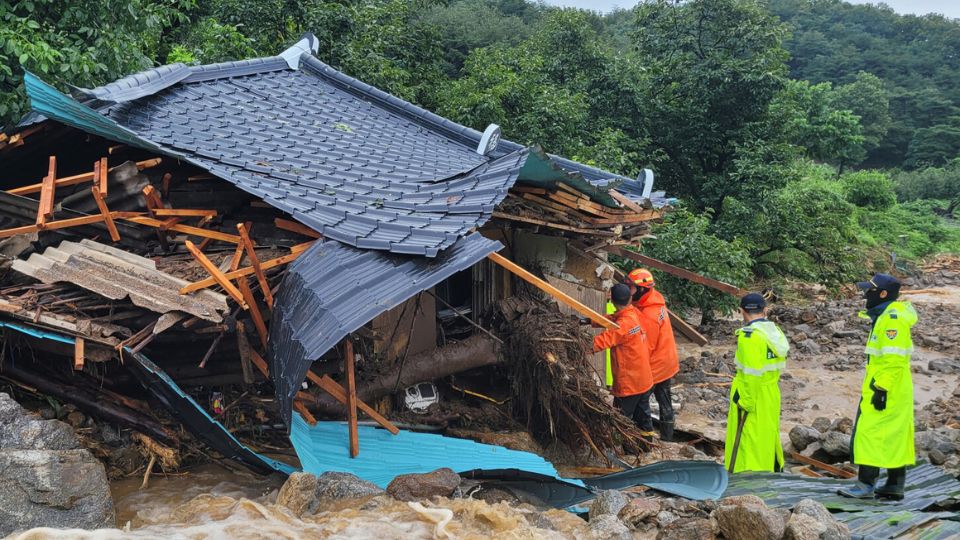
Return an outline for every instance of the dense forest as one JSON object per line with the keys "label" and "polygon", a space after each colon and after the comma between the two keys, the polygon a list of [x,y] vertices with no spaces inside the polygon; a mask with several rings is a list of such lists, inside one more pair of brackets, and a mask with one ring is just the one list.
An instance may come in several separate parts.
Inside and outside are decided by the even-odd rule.
{"label": "dense forest", "polygon": [[[31,0],[0,1],[0,124],[12,125],[26,111],[21,70],[27,69],[65,89],[96,86],[137,70],[171,62],[206,63],[277,54],[307,30],[319,37],[322,60],[364,81],[471,127],[501,124],[505,137],[629,176],[648,166],[657,172],[658,186],[683,201],[643,250],[665,260],[732,282],[806,280],[838,285],[862,274],[865,267],[885,268],[943,251],[960,251],[960,230],[954,221],[960,202],[960,23],[938,16],[902,16],[883,6],[852,5],[836,0],[651,0],[607,15],[516,0]],[[727,300],[704,290],[663,280],[676,302],[705,306]]]}

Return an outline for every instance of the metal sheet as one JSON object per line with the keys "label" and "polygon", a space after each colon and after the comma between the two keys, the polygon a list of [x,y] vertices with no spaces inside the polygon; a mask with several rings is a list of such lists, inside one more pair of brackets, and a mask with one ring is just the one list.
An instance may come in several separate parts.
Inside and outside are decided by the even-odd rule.
{"label": "metal sheet", "polygon": [[400,304],[409,298],[483,259],[489,254],[502,248],[501,244],[474,233],[462,239],[434,259],[394,255],[381,252],[360,250],[335,242],[316,243],[290,266],[275,301],[268,344],[268,350],[277,398],[285,421],[289,424],[292,400],[300,386],[312,362],[327,352],[351,332],[355,331],[379,314]]}
{"label": "metal sheet", "polygon": [[[415,473],[426,473],[444,467],[460,472],[476,469],[517,469],[559,479],[559,474],[551,463],[536,454],[439,435],[402,430],[396,436],[383,429],[366,426],[359,426],[359,456],[350,458],[349,452],[347,423],[341,422],[319,422],[314,426],[308,425],[298,414],[294,414],[290,438],[299,457],[304,471],[318,475],[326,471],[347,472],[385,488],[396,475]],[[573,480],[564,481],[582,487],[580,482]]]}
{"label": "metal sheet", "polygon": [[728,474],[721,464],[710,461],[664,461],[598,477],[583,479],[584,483],[597,489],[624,489],[641,484],[666,493],[694,500],[718,499],[722,497],[728,485]]}
{"label": "metal sheet", "polygon": [[34,253],[26,260],[18,259],[13,262],[12,269],[46,283],[61,282],[70,282],[108,298],[117,300],[129,297],[133,304],[158,313],[179,311],[213,322],[223,321],[221,313],[228,309],[226,296],[205,289],[188,295],[180,295],[178,290],[189,282],[158,270],[153,260],[86,239],[79,242],[64,241],[57,247],[51,247],[40,253]]}
{"label": "metal sheet", "polygon": [[214,419],[173,381],[168,375],[145,356],[124,346],[123,357],[127,360],[126,365],[141,383],[146,388],[160,401],[164,404],[172,415],[185,426],[196,437],[225,457],[236,461],[261,474],[276,472],[289,475],[298,469],[287,464],[266,457],[252,451],[235,438],[223,425]]}

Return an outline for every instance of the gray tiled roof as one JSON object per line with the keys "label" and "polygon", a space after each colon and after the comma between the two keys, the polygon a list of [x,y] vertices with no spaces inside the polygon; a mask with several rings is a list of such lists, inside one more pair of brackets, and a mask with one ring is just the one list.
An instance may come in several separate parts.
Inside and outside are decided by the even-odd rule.
{"label": "gray tiled roof", "polygon": [[361,250],[330,241],[317,243],[291,264],[278,294],[272,315],[268,348],[276,394],[285,420],[289,425],[292,401],[312,362],[332,348],[351,332],[355,331],[379,314],[400,304],[410,297],[471,266],[503,246],[499,243],[472,232],[432,259],[390,254],[381,251]]}

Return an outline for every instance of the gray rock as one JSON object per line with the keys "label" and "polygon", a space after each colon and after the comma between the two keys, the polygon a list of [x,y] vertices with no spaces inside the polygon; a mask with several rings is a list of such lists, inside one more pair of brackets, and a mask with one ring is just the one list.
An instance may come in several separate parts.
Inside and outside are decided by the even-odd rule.
{"label": "gray rock", "polygon": [[388,486],[386,491],[395,498],[402,501],[415,501],[438,496],[449,497],[459,485],[461,481],[460,477],[452,470],[448,468],[441,468],[429,473],[419,474],[408,474],[395,477]]}
{"label": "gray rock", "polygon": [[956,442],[958,430],[945,429],[916,432],[915,437],[915,445],[917,449],[926,452],[937,450],[946,455],[952,454],[957,452],[958,446]]}
{"label": "gray rock", "polygon": [[627,505],[628,501],[627,497],[622,493],[616,490],[605,490],[599,492],[589,509],[589,517],[591,521],[595,518],[604,515],[609,514],[617,516],[622,509]]}
{"label": "gray rock", "polygon": [[822,434],[828,432],[832,424],[831,420],[826,417],[818,417],[812,422],[812,427],[817,430]]}
{"label": "gray rock", "polygon": [[944,453],[937,449],[934,449],[929,452],[928,456],[932,464],[939,466],[943,465],[947,462],[947,457]]}
{"label": "gray rock", "polygon": [[797,348],[802,352],[812,354],[819,354],[822,352],[822,348],[820,344],[813,340],[809,338],[797,344]]}
{"label": "gray rock", "polygon": [[317,476],[309,473],[296,472],[291,474],[281,488],[277,498],[277,505],[288,507],[296,516],[301,516],[307,513],[313,513],[316,509],[318,505],[316,498],[317,480]]}
{"label": "gray rock", "polygon": [[960,372],[960,362],[946,358],[937,358],[929,361],[927,367],[929,371],[942,373],[945,374],[951,374]]}
{"label": "gray rock", "polygon": [[319,501],[332,500],[354,499],[383,494],[384,490],[372,483],[361,479],[353,474],[338,472],[327,472],[319,475],[316,487],[316,496]]}
{"label": "gray rock", "polygon": [[7,535],[19,530],[39,527],[95,529],[115,526],[114,506],[104,466],[86,450],[20,450],[4,449],[0,454],[0,535]]}
{"label": "gray rock", "polygon": [[590,519],[589,526],[591,532],[596,539],[601,540],[613,539],[616,540],[633,540],[633,533],[614,515],[608,514],[604,514],[595,519]]}
{"label": "gray rock", "polygon": [[787,522],[785,529],[784,540],[818,540],[824,536],[827,532],[827,525],[818,521],[814,518],[803,514],[793,514]]}
{"label": "gray rock", "polygon": [[830,431],[836,431],[847,434],[852,434],[853,429],[854,425],[854,421],[848,417],[841,417],[843,418],[836,419],[831,423]]}
{"label": "gray rock", "polygon": [[810,325],[806,324],[799,324],[793,327],[795,332],[799,332],[803,333],[807,335],[814,335],[817,333]]}
{"label": "gray rock", "polygon": [[656,517],[656,521],[662,526],[669,524],[678,519],[678,517],[674,512],[663,510],[658,513]]}
{"label": "gray rock", "polygon": [[785,522],[780,513],[768,508],[757,496],[748,496],[729,497],[720,501],[721,506],[714,512],[714,516],[724,537],[742,540],[759,540],[778,539],[783,536],[785,529]]}
{"label": "gray rock", "polygon": [[664,526],[658,535],[656,540],[716,540],[718,527],[716,521],[705,518],[680,518]]}
{"label": "gray rock", "polygon": [[630,501],[619,511],[618,515],[619,519],[632,529],[640,529],[642,524],[651,522],[661,510],[661,501],[655,498],[641,497]]}
{"label": "gray rock", "polygon": [[48,450],[67,450],[80,448],[80,444],[70,426],[62,422],[54,420],[43,420],[29,413],[8,395],[0,392],[0,448]]}
{"label": "gray rock", "polygon": [[[793,532],[787,534],[793,534],[798,540],[808,538],[818,538],[822,540],[847,540],[851,538],[849,529],[846,524],[838,522],[824,505],[811,499],[803,499],[793,507],[793,514],[790,519],[791,522],[795,518],[800,521],[793,524]],[[817,537],[808,536],[814,532],[819,532]],[[813,526],[809,519],[823,527]],[[787,530],[791,528],[788,520]],[[803,516],[810,519],[797,518]]]}
{"label": "gray rock", "polygon": [[802,456],[811,457],[818,451],[822,449],[821,442],[816,442],[807,446],[804,450],[800,452]]}
{"label": "gray rock", "polygon": [[826,435],[821,443],[823,450],[832,456],[839,457],[845,457],[850,455],[850,447],[851,435],[837,431],[829,431]]}
{"label": "gray rock", "polygon": [[796,425],[790,430],[789,435],[790,442],[797,451],[802,451],[811,444],[820,440],[822,434],[816,429],[801,425]]}

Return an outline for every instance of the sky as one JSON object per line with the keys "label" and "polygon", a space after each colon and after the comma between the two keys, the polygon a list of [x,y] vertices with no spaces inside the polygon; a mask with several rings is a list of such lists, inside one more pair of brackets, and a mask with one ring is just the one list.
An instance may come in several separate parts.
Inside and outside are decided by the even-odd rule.
{"label": "sky", "polygon": [[[886,0],[885,3],[901,14],[914,14],[939,13],[954,18],[960,19],[960,1],[954,0]],[[614,7],[629,8],[637,4],[638,0],[544,0],[548,4],[553,5],[584,8],[604,12],[611,11]],[[852,3],[877,3],[873,2],[853,0]]]}

